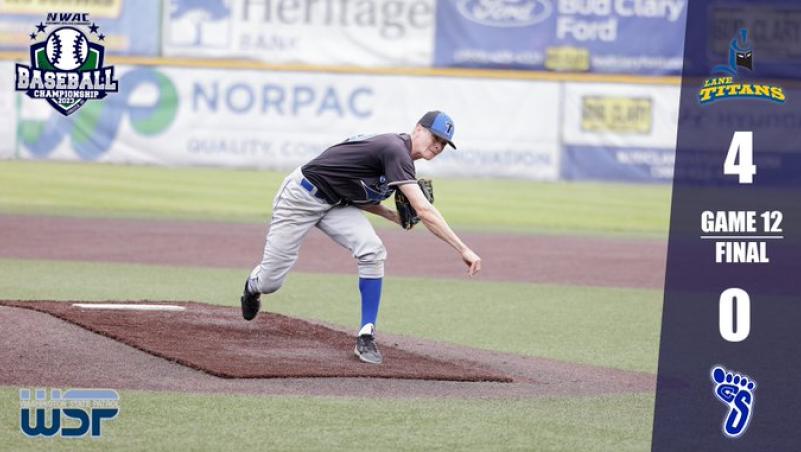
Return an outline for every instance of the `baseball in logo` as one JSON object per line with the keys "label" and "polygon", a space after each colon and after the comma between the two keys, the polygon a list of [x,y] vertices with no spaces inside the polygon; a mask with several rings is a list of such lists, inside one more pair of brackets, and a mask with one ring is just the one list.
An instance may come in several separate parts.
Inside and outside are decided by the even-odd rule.
{"label": "baseball in logo", "polygon": [[88,41],[85,35],[78,29],[71,27],[60,27],[49,35],[46,41],[46,54],[49,62],[57,69],[64,71],[73,71],[80,67],[86,62],[88,54]]}
{"label": "baseball in logo", "polygon": [[114,67],[103,64],[105,50],[102,44],[105,38],[98,25],[90,21],[87,13],[48,13],[45,21],[38,24],[29,36],[33,42],[30,49],[30,65],[17,64],[15,70],[16,75],[15,90],[25,92],[30,98],[43,99],[65,116],[74,113],[89,100],[101,100],[108,94],[118,92],[117,82],[114,78]]}

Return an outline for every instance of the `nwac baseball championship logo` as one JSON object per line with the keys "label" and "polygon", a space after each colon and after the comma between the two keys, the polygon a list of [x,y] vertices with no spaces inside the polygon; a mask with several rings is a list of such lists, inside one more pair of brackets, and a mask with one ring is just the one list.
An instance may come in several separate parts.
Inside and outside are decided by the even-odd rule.
{"label": "nwac baseball championship logo", "polygon": [[109,93],[116,93],[118,89],[113,66],[103,67],[104,46],[98,43],[106,39],[96,24],[88,20],[89,13],[48,13],[45,23],[40,22],[29,36],[34,42],[30,48],[30,65],[16,64],[15,90],[24,92],[33,99],[44,99],[59,112],[66,116],[72,114],[84,105],[86,101],[103,99]]}

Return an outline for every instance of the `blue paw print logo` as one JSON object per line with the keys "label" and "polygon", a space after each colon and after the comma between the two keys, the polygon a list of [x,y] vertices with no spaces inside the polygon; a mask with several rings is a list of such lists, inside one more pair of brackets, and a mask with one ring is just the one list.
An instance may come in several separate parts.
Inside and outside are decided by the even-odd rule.
{"label": "blue paw print logo", "polygon": [[729,408],[723,423],[723,432],[727,436],[735,439],[744,433],[753,415],[754,399],[754,392],[756,388],[756,381],[744,375],[740,375],[733,372],[727,372],[723,367],[715,367],[712,372],[712,378],[715,383],[715,396]]}

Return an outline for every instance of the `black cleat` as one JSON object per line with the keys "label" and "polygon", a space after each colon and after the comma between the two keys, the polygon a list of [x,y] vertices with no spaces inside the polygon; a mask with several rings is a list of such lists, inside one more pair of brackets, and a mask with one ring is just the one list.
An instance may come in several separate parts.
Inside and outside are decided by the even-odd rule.
{"label": "black cleat", "polygon": [[358,337],[354,352],[357,357],[363,362],[373,364],[380,364],[383,362],[383,358],[377,346],[375,339],[373,335],[366,334]]}
{"label": "black cleat", "polygon": [[260,309],[260,293],[253,293],[248,290],[248,281],[246,281],[244,291],[240,299],[243,318],[249,321],[256,317]]}

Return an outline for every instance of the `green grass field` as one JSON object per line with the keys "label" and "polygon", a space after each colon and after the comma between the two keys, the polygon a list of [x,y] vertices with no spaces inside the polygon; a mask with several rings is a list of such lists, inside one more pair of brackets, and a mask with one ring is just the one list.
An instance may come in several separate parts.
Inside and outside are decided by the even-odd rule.
{"label": "green grass field", "polygon": [[[269,215],[272,199],[285,173],[222,170],[198,168],[171,168],[14,161],[2,161],[0,165],[0,209],[5,212],[83,216],[163,218],[240,222],[264,222]],[[480,179],[476,180],[442,179],[435,181],[436,204],[448,221],[457,228],[543,233],[614,234],[666,237],[669,217],[670,187],[665,185],[579,184]],[[378,225],[394,226],[382,221]]]}
{"label": "green grass field", "polygon": [[[26,438],[19,432],[17,387],[0,388],[0,444],[12,450],[94,448],[173,450],[184,449],[350,450],[365,447],[387,450],[648,450],[653,408],[653,394],[501,400],[381,400],[352,398],[237,396],[121,391],[121,416],[106,426],[103,439],[47,440]],[[652,373],[656,370],[662,291],[472,281],[399,278],[389,276],[385,283],[385,300],[405,300],[382,303],[381,330],[481,348]],[[0,162],[0,213],[209,220],[263,223],[282,174],[263,172],[18,162]],[[437,180],[437,204],[456,229],[611,235],[622,237],[664,237],[667,228],[670,189],[666,186],[576,184],[478,180]],[[74,300],[138,299],[189,300],[235,306],[245,270],[32,260],[0,259],[0,298]],[[292,273],[283,291],[265,299],[269,310],[354,328],[358,318],[358,293],[353,276]]]}
{"label": "green grass field", "polygon": [[463,400],[386,400],[316,397],[273,397],[197,395],[127,391],[120,392],[120,415],[103,427],[103,437],[96,439],[28,439],[18,431],[18,394],[15,388],[0,389],[0,406],[9,408],[0,411],[0,437],[5,450],[95,450],[124,449],[168,451],[185,450],[405,450],[465,450],[608,451],[640,451],[649,449],[653,396],[643,394],[595,397],[471,401]]}

